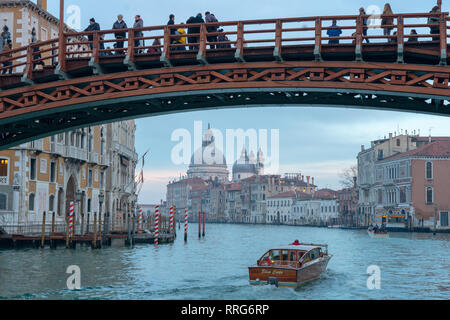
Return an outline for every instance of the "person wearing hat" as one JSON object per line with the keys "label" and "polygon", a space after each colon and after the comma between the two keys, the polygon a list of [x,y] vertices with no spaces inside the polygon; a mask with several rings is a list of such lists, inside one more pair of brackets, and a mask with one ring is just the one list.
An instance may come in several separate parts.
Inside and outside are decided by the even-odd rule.
{"label": "person wearing hat", "polygon": [[[96,22],[94,18],[91,18],[90,20],[90,24],[84,31],[84,32],[95,31],[99,31],[100,29],[100,25]],[[93,41],[93,34],[89,34],[88,36],[88,40],[91,42]],[[94,43],[90,43],[90,47],[92,51],[93,49],[93,44]]]}

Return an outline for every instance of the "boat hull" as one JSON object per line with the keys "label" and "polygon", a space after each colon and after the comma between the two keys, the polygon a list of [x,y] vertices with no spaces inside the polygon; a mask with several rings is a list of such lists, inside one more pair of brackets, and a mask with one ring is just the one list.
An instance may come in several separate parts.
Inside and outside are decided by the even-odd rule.
{"label": "boat hull", "polygon": [[[319,278],[326,269],[329,261],[332,255],[328,255],[306,264],[300,268],[280,267],[272,266],[255,266],[249,267],[249,272],[250,284],[255,285],[275,284],[279,287],[290,287],[295,288],[306,282]],[[275,283],[272,282],[276,279]]]}
{"label": "boat hull", "polygon": [[389,234],[387,233],[376,233],[372,231],[367,231],[370,237],[373,238],[389,238]]}

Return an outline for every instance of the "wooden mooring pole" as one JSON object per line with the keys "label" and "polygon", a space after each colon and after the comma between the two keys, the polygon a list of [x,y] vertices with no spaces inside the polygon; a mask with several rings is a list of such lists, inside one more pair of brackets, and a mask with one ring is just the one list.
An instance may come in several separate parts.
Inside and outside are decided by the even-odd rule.
{"label": "wooden mooring pole", "polygon": [[188,230],[187,232],[188,228],[188,211],[186,208],[185,213],[185,224],[184,237],[184,241],[187,242],[187,238],[188,234],[187,235]]}
{"label": "wooden mooring pole", "polygon": [[206,215],[204,211],[203,214],[203,232],[202,236],[205,237],[205,225]]}
{"label": "wooden mooring pole", "polygon": [[198,234],[200,240],[201,237],[201,211],[199,211],[198,216]]}
{"label": "wooden mooring pole", "polygon": [[44,210],[43,215],[42,225],[41,242],[41,248],[44,248],[45,242],[45,229],[46,217],[46,213]]}
{"label": "wooden mooring pole", "polygon": [[95,249],[97,246],[97,214],[98,213],[94,212],[94,227],[93,225],[94,230],[93,230],[94,232],[92,244],[92,248]]}

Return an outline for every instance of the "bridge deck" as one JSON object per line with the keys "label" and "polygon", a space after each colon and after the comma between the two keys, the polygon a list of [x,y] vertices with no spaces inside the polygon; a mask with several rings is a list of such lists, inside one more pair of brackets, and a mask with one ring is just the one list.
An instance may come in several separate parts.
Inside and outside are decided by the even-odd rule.
{"label": "bridge deck", "polygon": [[[186,25],[149,27],[126,30],[126,38],[120,40],[114,39],[114,30],[65,34],[61,37],[0,53],[0,59],[3,63],[0,72],[12,71],[0,76],[0,146],[7,147],[71,129],[112,121],[198,109],[251,105],[300,105],[305,104],[354,106],[450,115],[450,98],[449,33],[449,13],[418,13],[383,16],[394,20],[391,26],[365,26],[362,21],[370,16],[315,17],[192,24],[188,35],[176,35],[172,31],[186,29]],[[328,27],[335,18],[343,33],[338,37],[329,37],[327,32],[338,27]],[[383,35],[383,28],[391,29],[391,35]],[[438,24],[428,24],[430,18],[438,19]],[[123,48],[108,48],[121,43]]]}

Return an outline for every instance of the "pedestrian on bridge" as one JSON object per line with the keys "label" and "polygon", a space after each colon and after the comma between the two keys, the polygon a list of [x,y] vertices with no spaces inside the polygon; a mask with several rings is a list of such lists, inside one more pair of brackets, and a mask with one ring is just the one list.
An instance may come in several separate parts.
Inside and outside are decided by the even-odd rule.
{"label": "pedestrian on bridge", "polygon": [[[192,16],[186,21],[186,24],[191,24],[195,23],[195,18],[196,17]],[[195,37],[188,37],[188,44],[195,43]],[[196,29],[192,27],[188,27],[188,34],[193,34],[195,30]],[[194,50],[194,48],[193,46],[189,46],[189,50]]]}
{"label": "pedestrian on bridge", "polygon": [[[215,16],[215,15],[207,11],[205,14],[205,22],[208,23],[214,23],[219,22]],[[217,24],[216,26],[211,26],[207,27],[207,33],[217,33],[218,28]],[[210,42],[218,42],[218,36],[216,35],[212,35],[207,37],[207,41]],[[214,49],[217,47],[214,45],[210,45],[210,49]]]}
{"label": "pedestrian on bridge", "polygon": [[[4,62],[3,63],[3,67],[13,66],[12,65],[12,61],[10,60],[12,57],[12,52],[11,54],[12,46],[12,41],[10,40],[8,40],[5,45],[3,49],[3,54],[1,57]],[[4,69],[2,73],[3,75],[7,73],[8,70],[10,75],[11,73],[12,75],[12,67],[8,69]],[[9,60],[10,61],[5,61],[5,60]]]}
{"label": "pedestrian on bridge", "polygon": [[[428,24],[433,26],[430,26],[430,32],[432,35],[436,34],[440,34],[440,17],[436,17],[429,17],[428,20]],[[435,6],[430,12],[431,13],[439,13],[441,12],[439,6]],[[439,41],[439,37],[433,37],[433,41]]]}
{"label": "pedestrian on bridge", "polygon": [[[368,19],[365,17],[362,18],[363,26],[363,36],[367,37],[368,33]],[[360,16],[365,16],[367,15],[364,8],[361,7],[359,10]],[[367,43],[370,43],[369,39],[367,38],[365,39]]]}
{"label": "pedestrian on bridge", "polygon": [[[394,18],[392,17],[384,17],[387,16],[393,15],[393,12],[391,7],[389,3],[386,3],[382,14],[383,16],[381,24],[383,29],[384,35],[386,36],[390,36],[390,34],[393,29],[393,27],[391,27],[394,23]],[[393,39],[388,39],[388,42],[391,42],[392,40]]]}
{"label": "pedestrian on bridge", "polygon": [[[126,31],[115,32],[115,37],[117,41],[116,46],[117,49],[123,49],[124,47],[124,42],[127,35]],[[111,28],[115,30],[119,30],[128,29],[127,25],[123,19],[123,15],[119,13],[118,18],[118,20],[113,24],[113,28]],[[116,54],[122,54],[124,50],[118,50],[117,52],[116,50]]]}
{"label": "pedestrian on bridge", "polygon": [[[168,23],[166,24],[169,26],[171,26],[175,24],[175,18],[174,14],[170,14]],[[175,35],[176,31],[176,29],[174,28],[170,28],[170,35]],[[175,42],[175,38],[170,38],[170,42],[171,44]]]}
{"label": "pedestrian on bridge", "polygon": [[[136,15],[135,18],[135,22],[133,26],[133,28],[142,28],[144,27],[144,23],[140,15]],[[135,48],[137,48],[141,46],[145,46],[144,41],[145,40],[135,40],[134,43]],[[140,38],[144,36],[143,31],[137,31],[134,33],[134,37],[136,38]],[[141,50],[137,50],[135,51],[140,53]]]}
{"label": "pedestrian on bridge", "polygon": [[[330,37],[338,37],[342,34],[342,30],[338,27],[336,18],[332,22],[331,28],[334,28],[332,29],[328,29],[327,31],[327,35]],[[329,44],[339,44],[339,39],[330,39],[329,42]]]}
{"label": "pedestrian on bridge", "polygon": [[[96,22],[94,18],[92,18],[91,17],[90,22],[89,26],[83,31],[86,32],[95,31],[99,31],[100,29],[100,25]],[[93,42],[92,44],[93,38],[93,34],[89,34],[88,36],[88,40],[92,43],[89,44],[91,50],[93,50]]]}
{"label": "pedestrian on bridge", "polygon": [[[40,60],[42,57],[40,52],[40,48],[37,44],[35,47],[34,45],[33,51],[34,55],[33,56],[33,60],[39,60],[35,64],[35,66],[40,65],[44,68],[45,64],[43,60]],[[32,36],[31,43],[38,43],[39,41],[37,38],[36,34],[36,30],[33,26],[32,32]]]}

